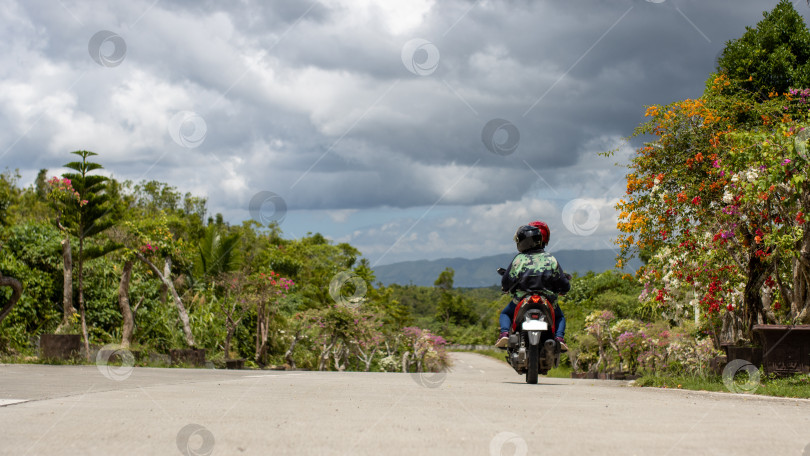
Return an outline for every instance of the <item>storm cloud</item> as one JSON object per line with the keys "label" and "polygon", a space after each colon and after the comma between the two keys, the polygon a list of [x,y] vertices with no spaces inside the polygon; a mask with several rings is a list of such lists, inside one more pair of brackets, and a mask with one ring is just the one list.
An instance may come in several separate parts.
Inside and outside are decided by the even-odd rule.
{"label": "storm cloud", "polygon": [[[447,256],[475,257],[509,251],[515,227],[532,219],[544,219],[552,226],[553,248],[608,248],[616,233],[614,204],[624,191],[622,165],[638,144],[625,139],[643,119],[644,106],[699,96],[724,44],[757,23],[777,0],[723,2],[718,0],[510,1],[419,0],[398,2],[363,0],[199,2],[158,0],[111,2],[29,0],[3,2],[0,49],[0,165],[19,170],[28,184],[42,167],[58,173],[72,150],[89,149],[117,179],[157,179],[208,198],[210,212],[221,212],[232,224],[250,218],[250,201],[259,192],[272,192],[284,200],[286,211],[282,228],[290,237],[315,232],[358,246],[373,263]],[[796,8],[806,18],[807,4],[797,1]],[[608,159],[597,154],[615,148],[616,155]]]}

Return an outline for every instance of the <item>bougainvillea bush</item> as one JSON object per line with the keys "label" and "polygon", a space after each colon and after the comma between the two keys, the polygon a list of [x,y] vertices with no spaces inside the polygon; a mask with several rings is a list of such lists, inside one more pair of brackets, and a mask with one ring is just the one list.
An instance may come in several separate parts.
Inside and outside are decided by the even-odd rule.
{"label": "bougainvillea bush", "polygon": [[652,135],[653,139],[639,149],[631,162],[627,182],[627,197],[618,204],[621,235],[618,240],[625,259],[637,253],[650,261],[638,272],[645,289],[640,298],[641,304],[675,321],[691,318],[697,313],[709,327],[717,329],[726,312],[742,320],[748,338],[752,325],[763,322],[810,322],[808,283],[810,263],[801,258],[810,251],[810,230],[805,215],[810,209],[810,190],[807,180],[808,105],[804,90],[781,94],[771,93],[770,99],[763,102],[743,95],[725,96],[723,91],[735,84],[722,74],[711,80],[703,98],[648,108],[646,115],[652,119],[637,129],[637,135]]}
{"label": "bougainvillea bush", "polygon": [[722,354],[714,348],[711,338],[696,338],[694,328],[689,324],[673,328],[666,322],[647,323],[631,319],[618,319],[609,311],[600,310],[591,313],[586,319],[585,334],[579,336],[579,349],[575,356],[575,371],[621,371],[633,374],[647,373],[652,374],[679,374],[706,375],[711,360]]}

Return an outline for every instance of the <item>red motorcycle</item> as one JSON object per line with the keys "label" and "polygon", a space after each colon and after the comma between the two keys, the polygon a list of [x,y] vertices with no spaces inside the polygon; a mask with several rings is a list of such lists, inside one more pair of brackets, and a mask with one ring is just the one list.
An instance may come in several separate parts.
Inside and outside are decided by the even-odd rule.
{"label": "red motorcycle", "polygon": [[516,308],[508,338],[507,353],[507,360],[519,374],[526,374],[526,382],[530,384],[536,384],[538,380],[538,374],[547,374],[548,370],[558,366],[560,354],[560,344],[555,339],[555,322],[554,307],[544,296],[537,294],[531,294],[522,299]]}
{"label": "red motorcycle", "polygon": [[560,355],[560,344],[555,338],[555,315],[554,306],[548,299],[538,292],[530,292],[517,305],[512,320],[512,324],[509,331],[506,360],[519,374],[526,374],[526,382],[530,384],[536,384],[538,380],[538,374],[547,374],[548,370],[558,366]]}

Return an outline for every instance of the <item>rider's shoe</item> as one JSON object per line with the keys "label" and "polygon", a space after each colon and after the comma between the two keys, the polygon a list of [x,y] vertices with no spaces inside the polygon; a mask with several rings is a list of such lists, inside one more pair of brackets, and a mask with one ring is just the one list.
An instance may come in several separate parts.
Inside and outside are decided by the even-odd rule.
{"label": "rider's shoe", "polygon": [[508,332],[504,331],[500,335],[498,340],[495,345],[498,348],[506,348],[508,344]]}
{"label": "rider's shoe", "polygon": [[566,344],[564,343],[563,338],[559,337],[556,338],[560,345],[560,351],[563,352],[567,352],[568,350],[568,348]]}

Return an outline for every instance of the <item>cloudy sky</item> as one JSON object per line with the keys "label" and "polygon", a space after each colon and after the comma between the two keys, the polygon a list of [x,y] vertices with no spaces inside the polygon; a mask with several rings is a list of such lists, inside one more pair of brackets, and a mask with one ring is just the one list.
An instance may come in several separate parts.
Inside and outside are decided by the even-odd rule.
{"label": "cloudy sky", "polygon": [[[552,228],[552,250],[612,248],[616,217],[613,206],[624,190],[623,167],[636,144],[624,140],[643,119],[644,106],[699,96],[725,42],[742,34],[776,4],[777,0],[586,0],[565,2],[554,0],[295,0],[218,2],[154,0],[115,2],[60,0],[11,0],[0,3],[0,168],[19,169],[27,185],[42,167],[57,175],[73,149],[93,150],[110,175],[122,180],[158,180],[208,198],[210,213],[220,212],[233,224],[251,218],[279,222],[287,237],[300,237],[311,231],[357,246],[373,264],[445,257],[476,257],[512,251],[514,228],[533,219],[544,219]],[[794,5],[805,18],[810,12],[804,0]],[[611,148],[619,151],[610,159],[596,155]]]}

